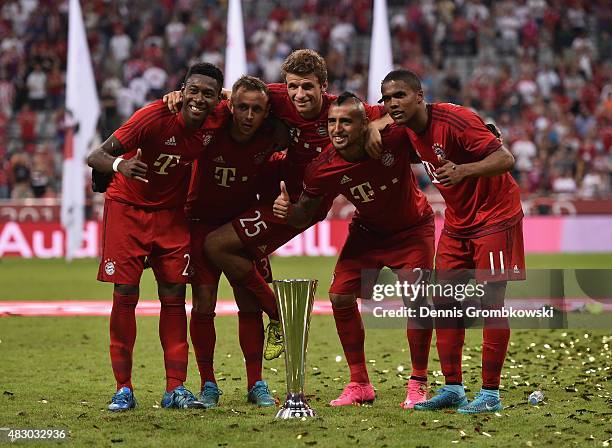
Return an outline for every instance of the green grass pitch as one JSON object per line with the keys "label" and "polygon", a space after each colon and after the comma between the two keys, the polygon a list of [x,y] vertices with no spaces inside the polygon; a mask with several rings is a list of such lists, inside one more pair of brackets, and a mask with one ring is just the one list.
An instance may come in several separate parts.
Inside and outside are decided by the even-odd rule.
{"label": "green grass pitch", "polygon": [[[64,428],[70,431],[70,446],[192,446],[341,447],[352,445],[383,447],[408,446],[608,446],[612,441],[612,388],[610,384],[612,331],[606,329],[514,330],[502,379],[504,410],[496,415],[463,416],[452,412],[427,413],[403,411],[399,406],[405,395],[404,386],[410,366],[405,333],[402,329],[366,330],[366,353],[371,378],[379,397],[372,407],[331,408],[326,404],[338,395],[349,376],[344,360],[335,361],[342,352],[331,316],[313,316],[308,351],[306,390],[319,417],[310,421],[275,422],[273,409],[258,409],[246,403],[246,377],[237,337],[237,322],[234,316],[217,318],[216,374],[223,392],[220,408],[207,411],[165,411],[158,407],[163,389],[163,360],[157,332],[157,318],[139,317],[133,376],[139,405],[135,411],[117,415],[104,410],[114,388],[108,352],[108,319],[103,317],[0,317],[0,428]],[[85,260],[67,264],[60,260],[21,260],[5,258],[0,261],[0,300],[23,300],[110,299],[111,286],[95,283],[96,261]],[[289,259],[275,258],[273,264],[276,278],[306,276],[321,280],[318,297],[324,299],[334,260],[305,258]],[[529,256],[529,268],[612,267],[612,254],[595,255]],[[480,386],[480,330],[468,330],[464,355],[464,379],[471,398]],[[281,400],[285,397],[284,361],[280,359],[264,363],[264,377]],[[432,346],[430,362],[432,388],[442,381],[437,356]],[[526,404],[527,395],[538,388],[546,394],[545,404],[536,408]],[[150,272],[143,277],[142,298],[152,299],[156,296]],[[196,390],[199,385],[194,358],[191,353],[187,387]],[[230,292],[224,285],[219,296],[230,299]]]}
{"label": "green grass pitch", "polygon": [[[99,262],[94,259],[76,260],[70,263],[56,259],[32,259],[4,258],[0,261],[0,300],[112,300],[112,289],[110,285],[95,281]],[[317,298],[326,298],[336,257],[272,257],[271,261],[274,278],[293,278],[305,276],[319,280]],[[526,263],[529,269],[559,268],[612,268],[612,253],[602,254],[546,254],[528,255]],[[149,269],[144,272],[141,284],[141,299],[155,299],[157,295],[153,273]],[[232,292],[226,280],[222,278],[218,296],[222,299],[232,298]]]}

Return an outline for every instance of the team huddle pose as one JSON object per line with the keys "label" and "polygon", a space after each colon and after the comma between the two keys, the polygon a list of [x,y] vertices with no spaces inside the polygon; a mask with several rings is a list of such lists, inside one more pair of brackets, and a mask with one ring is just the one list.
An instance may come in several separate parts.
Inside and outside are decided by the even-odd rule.
{"label": "team huddle pose", "polygon": [[[338,334],[349,367],[350,381],[331,407],[373,402],[376,394],[368,376],[364,351],[365,331],[356,298],[370,298],[377,272],[387,266],[406,282],[429,281],[435,263],[438,282],[461,283],[472,277],[486,282],[484,300],[489,308],[503,307],[506,281],[525,279],[519,188],[509,174],[515,159],[477,114],[463,107],[445,103],[425,104],[419,77],[407,70],[391,71],[381,83],[382,105],[369,106],[348,91],[337,97],[327,93],[327,68],[322,56],[311,50],[297,50],[287,57],[281,68],[285,84],[265,84],[255,77],[242,76],[230,91],[222,91],[223,75],[216,66],[203,62],[189,68],[182,89],[139,110],[87,159],[97,176],[113,175],[106,190],[102,250],[98,280],[114,283],[110,330],[110,355],[117,388],[108,409],[121,412],[136,407],[131,375],[136,330],[135,309],[139,296],[139,282],[147,258],[156,277],[161,305],[159,327],[166,372],[166,389],[161,402],[164,408],[216,407],[222,392],[217,386],[213,364],[216,336],[214,323],[218,281],[222,271],[231,284],[238,307],[239,339],[247,373],[247,400],[259,406],[276,405],[262,374],[262,360],[281,356],[284,342],[273,292],[268,284],[272,277],[268,255],[327,215],[335,196],[342,194],[357,208],[336,265],[329,293]],[[402,408],[420,410],[456,408],[462,413],[493,412],[502,409],[498,388],[510,333],[507,318],[486,318],[483,330],[482,390],[468,403],[461,377],[461,361],[466,323],[459,317],[435,318],[437,348],[446,384],[432,398],[427,395],[428,360],[434,322],[408,319],[406,329],[412,367]],[[421,163],[446,201],[445,228],[435,251],[433,213],[412,172],[411,163]],[[185,388],[188,352],[185,283],[192,283],[193,304],[189,329],[201,379],[198,397]],[[462,305],[452,298],[433,297],[435,310],[454,310]],[[270,319],[265,333],[262,312]],[[394,220],[385,219],[389,210],[394,210]],[[424,303],[425,296],[411,303]]]}

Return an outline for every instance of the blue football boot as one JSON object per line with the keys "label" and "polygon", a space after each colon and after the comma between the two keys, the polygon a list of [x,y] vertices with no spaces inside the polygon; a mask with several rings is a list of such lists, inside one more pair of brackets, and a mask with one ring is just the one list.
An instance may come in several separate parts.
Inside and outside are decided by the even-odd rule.
{"label": "blue football boot", "polygon": [[127,387],[121,387],[113,396],[111,400],[111,404],[108,405],[108,410],[114,412],[120,412],[129,410],[135,408],[137,404],[135,397],[131,389]]}
{"label": "blue football boot", "polygon": [[266,382],[262,380],[255,382],[253,387],[249,390],[247,398],[248,402],[256,404],[259,406],[275,406],[276,403],[274,398],[270,393],[268,386]]}
{"label": "blue football boot", "polygon": [[213,408],[217,406],[219,401],[219,397],[224,393],[219,389],[216,383],[210,381],[206,381],[203,388],[200,393],[199,397],[199,401],[203,404],[204,408]]}
{"label": "blue football boot", "polygon": [[495,394],[488,393],[481,390],[473,401],[459,408],[457,412],[464,414],[472,414],[493,412],[497,412],[503,410],[503,406],[499,397]]}
{"label": "blue football boot", "polygon": [[441,388],[437,391],[437,394],[428,400],[414,405],[414,410],[429,410],[452,409],[461,407],[467,405],[468,401],[464,391],[463,386],[448,386],[448,385]]}
{"label": "blue football boot", "polygon": [[186,409],[191,408],[204,408],[203,403],[197,400],[194,394],[181,385],[177,387],[171,392],[165,392],[160,405],[164,408]]}

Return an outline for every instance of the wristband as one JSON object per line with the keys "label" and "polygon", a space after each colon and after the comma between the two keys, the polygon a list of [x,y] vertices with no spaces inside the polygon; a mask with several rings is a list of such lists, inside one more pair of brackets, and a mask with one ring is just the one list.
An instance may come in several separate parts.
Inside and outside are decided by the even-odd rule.
{"label": "wristband", "polygon": [[118,172],[118,168],[120,161],[121,163],[124,159],[120,157],[116,157],[114,161],[112,167],[112,168],[114,172]]}

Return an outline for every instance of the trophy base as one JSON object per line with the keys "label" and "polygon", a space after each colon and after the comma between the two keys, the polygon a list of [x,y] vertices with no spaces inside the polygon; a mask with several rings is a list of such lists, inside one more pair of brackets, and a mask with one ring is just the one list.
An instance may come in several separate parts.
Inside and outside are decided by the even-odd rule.
{"label": "trophy base", "polygon": [[276,419],[287,419],[316,417],[316,413],[308,404],[303,394],[288,394],[285,403],[279,410],[276,415]]}

